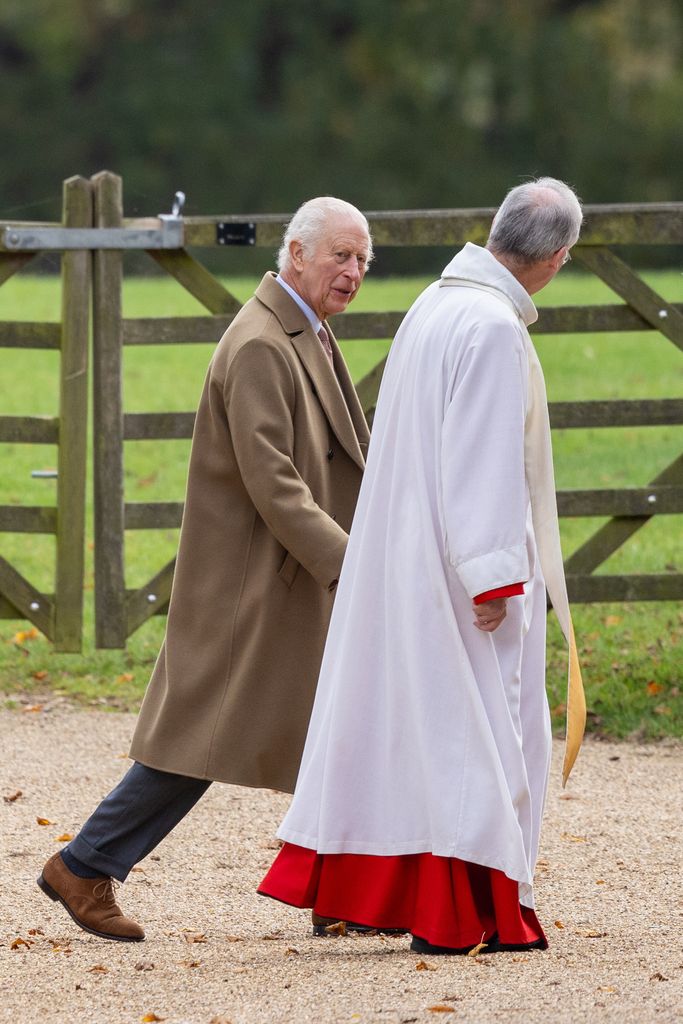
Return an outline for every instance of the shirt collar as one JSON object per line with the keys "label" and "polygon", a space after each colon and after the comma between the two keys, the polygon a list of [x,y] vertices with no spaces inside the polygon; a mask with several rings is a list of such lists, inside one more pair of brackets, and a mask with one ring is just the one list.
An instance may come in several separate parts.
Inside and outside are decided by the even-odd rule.
{"label": "shirt collar", "polygon": [[311,308],[301,297],[278,273],[275,278],[279,285],[289,294],[306,316],[313,327],[316,334],[320,331],[322,323],[315,313]]}

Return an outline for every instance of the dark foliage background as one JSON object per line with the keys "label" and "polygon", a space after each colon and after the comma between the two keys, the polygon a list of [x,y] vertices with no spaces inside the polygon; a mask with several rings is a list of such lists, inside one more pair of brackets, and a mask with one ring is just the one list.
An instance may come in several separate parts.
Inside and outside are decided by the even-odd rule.
{"label": "dark foliage background", "polygon": [[527,175],[550,173],[572,181],[586,202],[680,200],[683,180],[683,68],[683,9],[677,0],[414,0],[18,0],[3,0],[0,10],[0,138],[0,216],[24,220],[58,216],[61,180],[75,173],[88,175],[106,167],[123,175],[128,215],[166,210],[177,187],[188,192],[188,213],[289,211],[312,194],[337,193],[367,209],[492,205],[512,183]]}

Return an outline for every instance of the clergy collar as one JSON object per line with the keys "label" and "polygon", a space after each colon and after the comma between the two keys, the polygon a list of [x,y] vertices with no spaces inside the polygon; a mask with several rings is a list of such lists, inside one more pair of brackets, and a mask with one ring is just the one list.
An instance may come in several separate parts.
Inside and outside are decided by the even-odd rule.
{"label": "clergy collar", "polygon": [[442,283],[447,284],[452,280],[500,292],[514,307],[517,313],[527,327],[538,319],[538,313],[530,296],[514,275],[495,258],[490,251],[469,241],[456,255],[446,267],[441,276]]}

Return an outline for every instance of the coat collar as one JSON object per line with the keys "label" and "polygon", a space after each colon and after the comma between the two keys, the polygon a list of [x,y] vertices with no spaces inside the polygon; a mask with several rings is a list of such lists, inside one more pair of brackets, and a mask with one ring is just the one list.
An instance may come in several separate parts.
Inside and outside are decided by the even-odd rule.
{"label": "coat collar", "polygon": [[442,272],[440,284],[445,285],[451,283],[468,284],[497,292],[513,306],[517,314],[527,327],[538,319],[538,313],[530,296],[517,279],[486,249],[469,242],[461,249]]}
{"label": "coat collar", "polygon": [[330,425],[340,444],[359,467],[364,469],[369,433],[363,412],[341,352],[328,324],[326,324],[333,351],[334,371],[330,365],[319,339],[304,312],[277,282],[273,273],[268,271],[255,292],[256,298],[272,312],[289,338],[294,349],[313,385]]}

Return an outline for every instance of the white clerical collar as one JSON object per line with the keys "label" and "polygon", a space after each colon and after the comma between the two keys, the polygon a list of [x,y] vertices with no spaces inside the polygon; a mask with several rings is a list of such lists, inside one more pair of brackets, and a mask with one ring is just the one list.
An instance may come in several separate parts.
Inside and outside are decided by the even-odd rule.
{"label": "white clerical collar", "polygon": [[311,324],[316,334],[321,330],[322,322],[311,308],[301,297],[278,273],[275,279],[280,285],[292,298],[304,313]]}
{"label": "white clerical collar", "polygon": [[441,275],[442,283],[447,284],[451,281],[467,283],[502,293],[513,306],[519,316],[527,327],[538,319],[538,312],[528,292],[507,268],[497,260],[489,250],[469,242],[456,255],[447,266]]}

